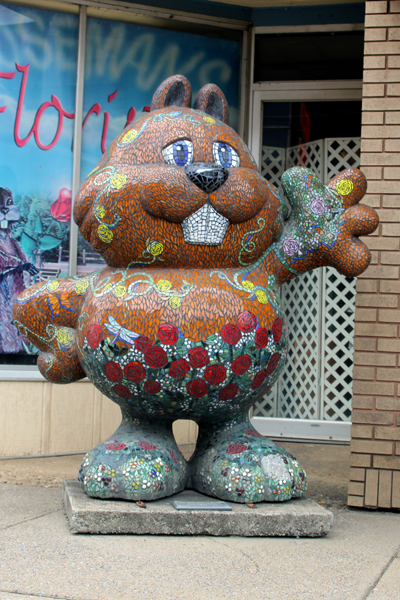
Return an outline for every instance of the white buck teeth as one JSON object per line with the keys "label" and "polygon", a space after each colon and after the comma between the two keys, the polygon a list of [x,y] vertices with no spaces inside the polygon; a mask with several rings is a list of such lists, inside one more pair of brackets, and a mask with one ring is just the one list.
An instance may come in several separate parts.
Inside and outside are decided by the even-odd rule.
{"label": "white buck teeth", "polygon": [[218,245],[222,243],[229,223],[229,220],[218,213],[211,205],[207,203],[200,209],[185,219],[182,223],[183,232],[186,243],[200,245]]}

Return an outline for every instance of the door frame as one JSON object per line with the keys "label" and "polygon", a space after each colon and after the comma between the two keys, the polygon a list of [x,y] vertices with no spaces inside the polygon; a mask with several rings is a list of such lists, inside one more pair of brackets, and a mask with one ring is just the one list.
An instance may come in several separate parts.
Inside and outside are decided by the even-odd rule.
{"label": "door frame", "polygon": [[333,80],[331,81],[290,81],[253,84],[251,103],[251,110],[249,116],[249,147],[259,167],[262,141],[263,104],[267,102],[289,102],[326,101],[362,101],[362,80]]}
{"label": "door frame", "polygon": [[[299,81],[265,82],[252,84],[248,132],[249,130],[249,147],[259,167],[262,143],[263,106],[264,102],[316,101],[344,101],[349,100],[362,101],[362,80],[332,80],[330,81]],[[351,422],[298,419],[286,419],[266,417],[251,417],[252,423],[259,432],[275,439],[297,439],[303,441],[327,441],[339,443],[349,443],[351,438]]]}

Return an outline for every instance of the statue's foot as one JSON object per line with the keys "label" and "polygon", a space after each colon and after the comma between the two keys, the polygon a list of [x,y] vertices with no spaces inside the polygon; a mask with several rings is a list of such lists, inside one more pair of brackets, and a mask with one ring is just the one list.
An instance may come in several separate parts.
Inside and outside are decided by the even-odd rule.
{"label": "statue's foot", "polygon": [[99,498],[120,498],[134,501],[143,500],[154,500],[180,492],[184,489],[187,480],[188,464],[181,454],[173,437],[171,425],[158,424],[145,425],[124,421],[119,429],[107,440],[97,446],[85,456],[80,470],[78,479],[87,495]]}
{"label": "statue's foot", "polygon": [[191,486],[199,492],[232,502],[251,503],[266,501],[282,501],[303,495],[306,489],[305,472],[294,457],[289,452],[258,433],[247,421],[239,423],[228,423],[218,429],[201,430],[197,449],[190,462],[191,468]]}

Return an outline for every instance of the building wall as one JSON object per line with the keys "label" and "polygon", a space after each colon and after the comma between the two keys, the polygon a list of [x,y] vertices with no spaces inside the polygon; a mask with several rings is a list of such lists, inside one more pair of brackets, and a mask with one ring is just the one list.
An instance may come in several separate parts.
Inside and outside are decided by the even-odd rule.
{"label": "building wall", "polygon": [[[89,382],[78,382],[63,386],[44,382],[31,382],[0,381],[0,456],[16,456],[90,451],[95,445],[111,436],[121,422],[121,415],[119,407],[104,396]],[[196,442],[197,428],[195,422],[180,420],[174,423],[174,435],[178,443]]]}
{"label": "building wall", "polygon": [[399,334],[400,320],[400,248],[399,244],[400,234],[400,1],[377,1],[367,0],[366,5],[361,168],[369,181],[365,203],[377,208],[380,219],[379,229],[366,241],[372,252],[372,264],[358,279],[357,285],[352,424],[351,467],[348,502],[351,507],[400,508],[400,338]]}

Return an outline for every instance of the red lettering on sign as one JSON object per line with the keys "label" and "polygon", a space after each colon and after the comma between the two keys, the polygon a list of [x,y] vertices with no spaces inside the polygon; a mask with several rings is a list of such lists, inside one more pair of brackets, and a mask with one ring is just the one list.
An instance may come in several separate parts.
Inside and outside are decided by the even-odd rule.
{"label": "red lettering on sign", "polygon": [[[17,70],[23,74],[22,77],[21,86],[18,101],[17,110],[14,128],[14,138],[18,147],[22,147],[26,145],[33,133],[37,146],[43,150],[49,150],[54,147],[60,137],[63,126],[64,117],[74,119],[74,113],[70,113],[65,110],[57,96],[52,95],[51,100],[44,103],[40,106],[35,116],[34,122],[30,131],[26,137],[22,139],[19,135],[19,131],[29,72],[29,64],[24,66],[16,64]],[[51,107],[55,108],[58,113],[58,122],[56,131],[53,139],[51,143],[46,145],[41,142],[39,134],[40,121],[45,111]]]}
{"label": "red lettering on sign", "polygon": [[[63,130],[64,118],[74,119],[75,114],[69,112],[64,109],[60,100],[56,95],[51,95],[51,100],[43,103],[36,112],[32,126],[28,134],[24,138],[20,136],[20,128],[29,74],[30,64],[23,66],[16,63],[17,72],[4,72],[0,71],[0,78],[9,79],[13,79],[18,71],[22,73],[22,77],[18,100],[14,126],[14,139],[17,146],[21,148],[25,146],[33,135],[38,148],[46,151],[52,149],[59,140]],[[48,108],[54,108],[58,114],[58,118],[56,130],[52,141],[48,144],[44,144],[41,140],[39,135],[40,123],[44,113]],[[109,124],[110,113],[105,110],[101,141],[101,150],[103,154],[106,149],[106,142]],[[89,110],[82,124],[82,129],[84,128],[90,116],[93,114],[99,115],[101,111],[101,104],[95,103]],[[129,110],[125,127],[135,119],[136,115],[136,109],[132,106]],[[108,103],[112,102],[116,96],[119,90],[117,90],[108,96]],[[0,107],[0,113],[4,113],[8,106]]]}

